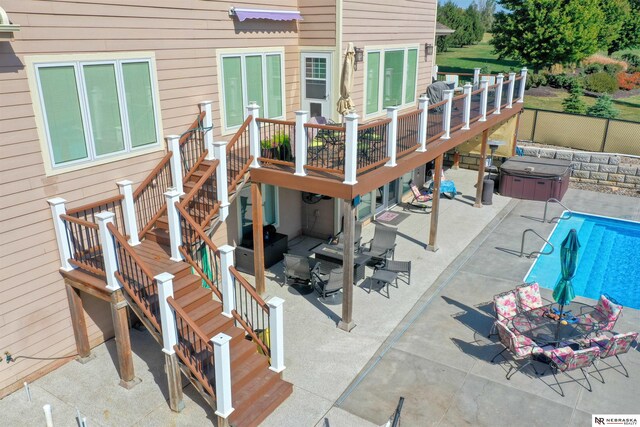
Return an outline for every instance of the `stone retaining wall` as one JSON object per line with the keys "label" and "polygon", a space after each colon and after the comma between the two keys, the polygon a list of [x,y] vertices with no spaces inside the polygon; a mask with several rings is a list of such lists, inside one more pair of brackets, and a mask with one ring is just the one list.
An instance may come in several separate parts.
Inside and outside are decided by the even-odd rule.
{"label": "stone retaining wall", "polygon": [[[544,158],[551,158],[567,160],[571,161],[572,171],[571,179],[575,181],[619,187],[640,189],[640,167],[636,165],[626,164],[621,156],[613,154],[601,153],[590,153],[577,151],[521,146],[525,156]],[[470,154],[460,155],[460,168],[478,170],[479,156]],[[449,166],[453,164],[453,152],[445,153],[445,163]],[[494,158],[494,165],[500,166],[502,158]]]}

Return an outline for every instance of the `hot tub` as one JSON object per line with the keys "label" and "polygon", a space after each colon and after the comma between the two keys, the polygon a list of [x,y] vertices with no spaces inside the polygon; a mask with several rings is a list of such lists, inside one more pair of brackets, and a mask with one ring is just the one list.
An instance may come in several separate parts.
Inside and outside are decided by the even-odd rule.
{"label": "hot tub", "polygon": [[537,158],[533,157],[513,157],[503,163],[500,169],[500,180],[499,191],[501,195],[521,199],[543,201],[553,198],[561,200],[568,188],[571,171],[571,162],[567,160]]}

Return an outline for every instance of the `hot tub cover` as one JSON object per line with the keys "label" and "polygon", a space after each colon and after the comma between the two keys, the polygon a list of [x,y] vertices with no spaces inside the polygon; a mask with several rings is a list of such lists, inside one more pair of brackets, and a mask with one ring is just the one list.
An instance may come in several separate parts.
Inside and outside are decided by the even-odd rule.
{"label": "hot tub cover", "polygon": [[564,176],[567,172],[571,165],[571,161],[565,160],[529,157],[512,157],[500,166],[501,172],[511,175],[530,177],[547,178],[552,178]]}

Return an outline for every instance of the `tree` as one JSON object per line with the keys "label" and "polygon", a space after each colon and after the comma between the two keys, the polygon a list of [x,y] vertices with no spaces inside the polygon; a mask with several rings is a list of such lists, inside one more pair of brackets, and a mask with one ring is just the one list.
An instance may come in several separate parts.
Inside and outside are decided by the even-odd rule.
{"label": "tree", "polygon": [[587,109],[587,114],[591,116],[614,119],[619,115],[619,111],[613,107],[613,104],[611,96],[607,94],[602,94],[597,100],[595,104]]}
{"label": "tree", "polygon": [[531,64],[535,70],[555,64],[574,64],[598,50],[598,38],[604,15],[599,6],[599,0],[502,0],[501,4],[508,12],[497,12],[492,29],[493,33],[492,43],[499,58],[511,58]]}
{"label": "tree", "polygon": [[465,11],[467,28],[466,32],[468,40],[468,44],[476,44],[482,41],[483,36],[485,31],[485,28],[483,24],[481,15],[476,6],[472,4]]}
{"label": "tree", "polygon": [[474,5],[480,14],[482,24],[486,31],[490,32],[493,24],[495,11],[496,7],[496,0],[474,0],[472,4]]}
{"label": "tree", "polygon": [[629,0],[630,8],[630,12],[626,17],[619,32],[619,36],[614,40],[611,43],[608,50],[609,53],[630,48],[635,48],[640,47],[640,0]]}
{"label": "tree", "polygon": [[579,83],[575,82],[571,85],[569,93],[569,97],[563,100],[562,104],[564,112],[578,114],[585,114],[587,109],[586,105],[582,99],[582,96],[584,96],[584,92],[582,88]]}
{"label": "tree", "polygon": [[614,52],[615,47],[614,43],[618,38],[622,36],[622,30],[624,23],[630,19],[631,8],[628,0],[600,0],[600,8],[604,15],[604,21],[605,25],[601,25],[598,37],[599,48],[605,50],[610,54]]}
{"label": "tree", "polygon": [[438,51],[442,52],[446,51],[450,47],[461,47],[481,41],[484,33],[484,28],[482,25],[479,13],[475,7],[471,6],[465,10],[459,7],[450,1],[438,6],[437,21],[456,31],[455,33],[444,37],[438,37],[437,44]]}

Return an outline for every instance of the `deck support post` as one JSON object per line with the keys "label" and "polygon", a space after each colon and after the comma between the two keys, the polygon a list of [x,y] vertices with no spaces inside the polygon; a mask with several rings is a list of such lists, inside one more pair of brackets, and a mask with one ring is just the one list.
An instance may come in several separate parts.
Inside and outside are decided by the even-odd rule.
{"label": "deck support post", "polygon": [[217,141],[212,143],[215,158],[219,161],[219,163],[216,169],[216,181],[219,185],[216,185],[218,202],[220,202],[219,218],[221,222],[225,221],[229,214],[229,207],[230,205],[228,196],[227,173],[227,155],[226,151],[227,141]]}
{"label": "deck support post", "polygon": [[355,185],[357,182],[357,151],[358,137],[357,133],[358,129],[358,115],[354,113],[351,113],[344,116],[345,122],[345,149],[344,172],[344,179],[343,183],[349,185]]}
{"label": "deck support post", "polygon": [[450,139],[451,119],[452,110],[453,90],[443,90],[443,98],[448,102],[444,106],[443,125],[444,135],[440,138],[445,139]]}
{"label": "deck support post", "polygon": [[94,215],[98,223],[100,243],[102,247],[107,286],[105,287],[111,291],[115,291],[120,290],[121,286],[115,275],[118,270],[116,255],[116,251],[114,242],[114,238],[107,227],[109,223],[113,224],[115,215],[114,213],[108,211],[104,211]]}
{"label": "deck support post", "polygon": [[216,403],[216,409],[215,413],[218,418],[218,427],[228,425],[228,418],[234,410],[232,403],[231,372],[230,345],[231,337],[225,334],[221,333],[210,339],[214,350]]}
{"label": "deck support post", "polygon": [[159,306],[161,321],[163,346],[162,350],[165,355],[165,371],[167,376],[169,396],[170,409],[175,412],[181,412],[184,408],[184,403],[182,389],[181,375],[174,347],[177,343],[177,331],[175,315],[171,307],[167,301],[167,297],[173,297],[173,275],[167,272],[156,275],[154,278],[157,283]]}
{"label": "deck support post", "polygon": [[235,301],[234,282],[229,268],[234,265],[234,252],[235,248],[229,245],[224,245],[219,247],[221,270],[221,288],[223,308],[222,314],[230,318],[233,317],[232,312],[235,308]]}
{"label": "deck support post", "polygon": [[175,262],[179,262],[183,260],[182,256],[179,250],[182,241],[180,221],[180,215],[178,210],[174,204],[180,201],[178,200],[183,193],[171,188],[170,190],[164,193],[166,200],[168,225],[169,231],[171,255],[170,259]]}
{"label": "deck support post", "polygon": [[385,165],[385,166],[390,167],[394,167],[398,164],[396,162],[397,152],[397,137],[398,115],[399,106],[393,106],[391,107],[387,107],[387,118],[391,119],[387,129],[387,155],[389,159]]}
{"label": "deck support post", "polygon": [[504,76],[502,73],[499,73],[496,78],[495,99],[495,111],[492,113],[497,115],[501,113],[501,102],[503,86]]}
{"label": "deck support post", "polygon": [[472,84],[466,84],[463,89],[466,96],[464,100],[464,104],[463,117],[464,125],[461,130],[466,130],[470,129],[471,106],[471,102]]}
{"label": "deck support post", "polygon": [[507,100],[507,104],[506,108],[512,108],[513,102],[513,98],[515,86],[515,79],[516,73],[512,72],[508,73],[509,78],[508,93]]}
{"label": "deck support post", "polygon": [[487,111],[488,97],[488,81],[483,79],[480,83],[480,87],[482,90],[481,95],[480,108],[480,112],[481,116],[479,120],[481,122],[487,121],[486,120]]}
{"label": "deck support post", "polygon": [[419,104],[418,108],[422,110],[419,117],[418,128],[418,142],[419,148],[415,151],[420,152],[426,152],[427,150],[426,146],[427,140],[428,114],[429,98],[424,95],[418,99]]}
{"label": "deck support post", "polygon": [[114,328],[120,380],[119,385],[129,390],[142,381],[135,376],[130,337],[127,303],[123,295],[122,288],[111,293],[111,302],[110,302],[112,318]]}
{"label": "deck support post", "polygon": [[83,302],[81,298],[80,291],[71,286],[69,283],[65,283],[65,287],[70,311],[71,319],[78,356],[77,360],[83,364],[92,359],[91,351],[86,322],[83,306]]}
{"label": "deck support post", "polygon": [[260,166],[258,159],[261,155],[260,132],[258,123],[256,119],[259,117],[259,111],[260,107],[255,102],[251,102],[246,108],[246,117],[252,116],[252,119],[248,126],[250,146],[250,153],[253,158],[250,167],[253,168],[259,168]]}
{"label": "deck support post", "polygon": [[296,118],[295,131],[295,144],[294,148],[295,152],[295,171],[294,175],[299,176],[306,176],[305,166],[307,162],[307,133],[304,126],[308,120],[308,111],[295,111]]}
{"label": "deck support post", "polygon": [[57,197],[52,199],[47,200],[50,206],[54,227],[61,265],[61,269],[65,271],[70,271],[75,268],[70,264],[69,259],[71,258],[70,243],[68,234],[64,222],[60,217],[60,215],[66,214],[65,204],[66,200],[62,198]]}
{"label": "deck support post", "polygon": [[116,183],[118,185],[120,193],[124,198],[122,204],[125,230],[129,237],[128,243],[133,247],[141,243],[138,236],[138,230],[135,211],[132,186],[133,182],[129,180],[124,180]]}
{"label": "deck support post", "polygon": [[277,373],[281,373],[286,368],[284,364],[284,299],[277,297],[272,297],[266,302],[269,308],[269,321],[270,357],[270,367],[269,369]]}
{"label": "deck support post", "polygon": [[174,188],[181,193],[183,192],[183,177],[182,164],[180,150],[180,136],[176,135],[170,135],[166,137],[168,149],[172,152],[170,163],[172,182]]}
{"label": "deck support post", "polygon": [[343,260],[343,290],[342,317],[338,325],[339,329],[349,332],[356,326],[352,318],[353,306],[354,265],[354,249],[355,221],[356,209],[351,199],[343,199],[342,204],[342,210],[344,221],[344,237]]}
{"label": "deck support post", "polygon": [[517,103],[523,103],[524,101],[524,93],[526,88],[527,74],[528,70],[525,66],[521,71],[522,80],[519,89],[518,99]]}
{"label": "deck support post", "polygon": [[483,185],[487,153],[488,129],[483,131],[482,135],[480,153],[480,158],[479,162],[477,182],[476,187],[476,196],[475,200],[474,207],[481,208],[482,206],[482,199]]}
{"label": "deck support post", "polygon": [[437,235],[438,221],[440,197],[441,181],[444,153],[435,158],[435,169],[434,174],[432,206],[430,222],[430,227],[429,240],[427,249],[435,253],[439,249],[436,242],[437,240]]}
{"label": "deck support post", "polygon": [[266,291],[264,269],[265,269],[264,256],[263,212],[262,207],[263,201],[261,184],[256,182],[251,182],[252,212],[253,232],[254,266],[254,272],[256,292],[262,296]]}

